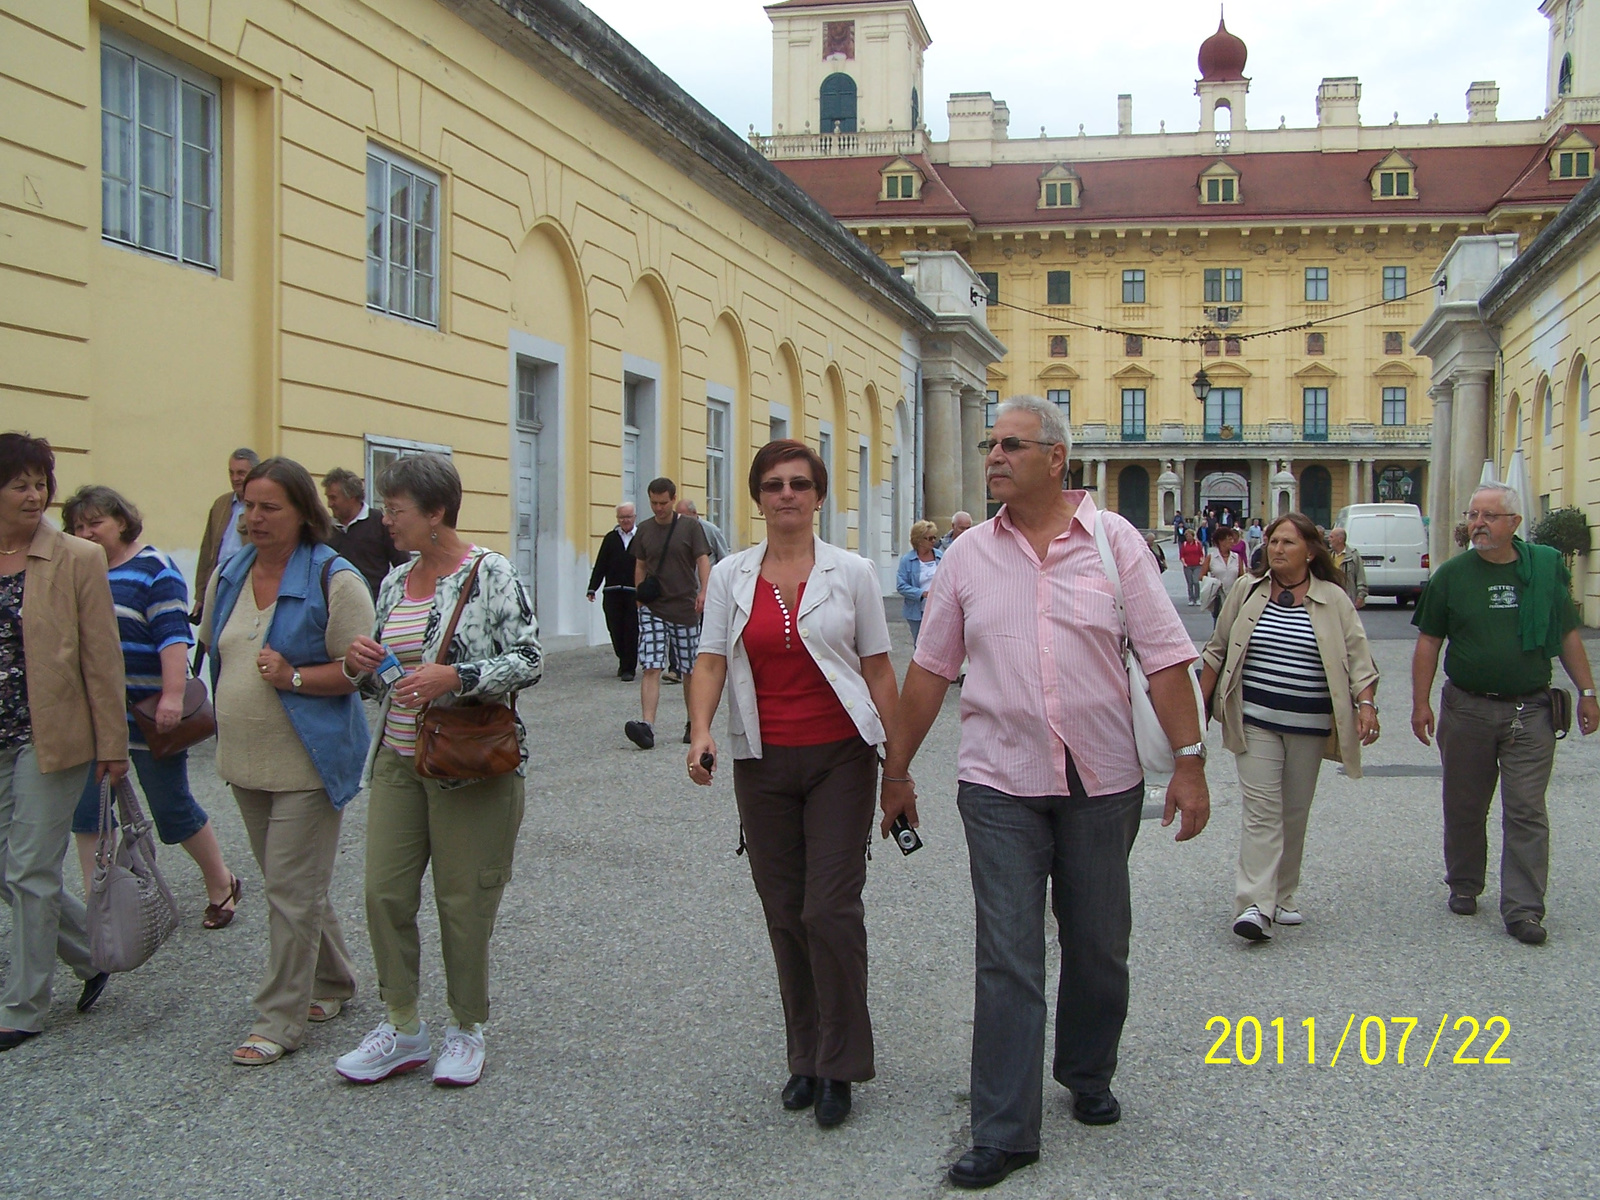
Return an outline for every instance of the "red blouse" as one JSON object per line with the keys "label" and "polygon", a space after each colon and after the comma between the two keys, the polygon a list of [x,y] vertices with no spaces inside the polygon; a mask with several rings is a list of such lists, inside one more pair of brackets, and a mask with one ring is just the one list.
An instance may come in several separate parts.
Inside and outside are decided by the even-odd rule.
{"label": "red blouse", "polygon": [[799,636],[796,617],[805,590],[802,582],[792,612],[784,613],[773,584],[758,577],[750,618],[741,637],[752,668],[762,744],[791,747],[820,745],[860,736],[858,729]]}

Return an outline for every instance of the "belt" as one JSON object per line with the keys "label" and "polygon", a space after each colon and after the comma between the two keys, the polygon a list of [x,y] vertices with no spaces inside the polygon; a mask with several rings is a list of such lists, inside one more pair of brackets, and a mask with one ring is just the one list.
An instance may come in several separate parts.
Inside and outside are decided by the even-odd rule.
{"label": "belt", "polygon": [[1475,691],[1452,684],[1459,691],[1475,697],[1499,702],[1514,703],[1534,703],[1542,701],[1549,702],[1549,689],[1545,688],[1534,692],[1522,694],[1505,694]]}

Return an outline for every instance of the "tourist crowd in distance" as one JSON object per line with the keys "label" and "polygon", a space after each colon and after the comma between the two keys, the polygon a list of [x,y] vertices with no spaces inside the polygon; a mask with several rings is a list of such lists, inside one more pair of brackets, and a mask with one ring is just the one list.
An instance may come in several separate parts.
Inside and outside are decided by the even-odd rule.
{"label": "tourist crowd in distance", "polygon": [[[1111,1125],[1122,1112],[1111,1087],[1128,1006],[1132,903],[1127,866],[1150,783],[1162,783],[1163,823],[1187,842],[1209,821],[1205,729],[1214,718],[1238,766],[1243,812],[1230,928],[1253,947],[1310,918],[1298,899],[1307,822],[1323,759],[1361,778],[1361,751],[1379,738],[1378,675],[1357,610],[1366,599],[1356,552],[1294,512],[1240,533],[1235,513],[1175,530],[1191,604],[1208,603],[1216,626],[1198,654],[1160,577],[1161,548],[1085,492],[1062,489],[1072,444],[1054,404],[1023,395],[1004,401],[982,449],[995,518],[916,523],[895,575],[915,653],[897,681],[877,567],[814,535],[830,483],[825,462],[801,441],[775,440],[756,453],[747,482],[766,540],[734,554],[665,477],[649,483],[650,517],[620,505],[587,587],[601,600],[622,680],[640,680],[640,716],[621,731],[640,750],[653,750],[664,674],[684,684],[688,779],[709,786],[728,755],[740,825],[777,969],[788,1054],[780,1104],[832,1127],[850,1116],[853,1087],[875,1076],[862,893],[873,825],[908,855],[920,846],[914,760],[953,682],[963,687],[956,795],[969,853],[976,914],[971,1147],[948,1168],[953,1185],[986,1188],[1039,1158],[1046,1028],[1046,888],[1063,947],[1051,1071],[1080,1122]],[[136,504],[106,487],[84,487],[62,505],[63,534],[44,516],[55,495],[54,456],[42,439],[0,434],[0,892],[11,911],[13,948],[0,999],[0,1048],[13,1049],[44,1030],[57,955],[83,981],[77,1007],[90,1010],[108,984],[88,950],[83,903],[63,885],[62,859],[76,831],[87,889],[100,790],[135,769],[162,838],[193,856],[206,885],[205,927],[225,929],[247,893],[189,787],[185,755],[153,756],[127,705],[154,696],[159,729],[177,724],[195,630],[216,706],[217,769],[237,800],[268,907],[269,946],[252,1027],[231,1058],[246,1068],[276,1063],[354,998],[357,974],[329,895],[343,808],[366,788],[365,914],[384,1018],[332,1065],[345,1079],[368,1084],[432,1063],[436,1084],[470,1086],[485,1069],[492,933],[523,816],[528,743],[515,703],[544,670],[530,598],[511,563],[457,533],[462,483],[447,457],[403,457],[381,475],[375,512],[357,475],[336,469],[318,485],[299,463],[238,450],[207,521],[193,602],[173,560],[144,542]],[[1498,777],[1506,832],[1498,903],[1506,931],[1522,943],[1543,942],[1549,842],[1544,800],[1557,740],[1574,711],[1550,670],[1558,656],[1580,693],[1575,716],[1584,735],[1600,725],[1592,678],[1561,556],[1518,539],[1520,496],[1489,484],[1464,515],[1472,549],[1437,568],[1417,610],[1410,720],[1415,737],[1439,741],[1447,907],[1469,917],[1487,886],[1486,819]],[[419,990],[421,881],[431,865],[450,1016],[436,1057]],[[1437,719],[1430,698],[1442,651],[1446,682]],[[725,741],[712,727],[726,698]],[[371,734],[363,696],[379,706]]]}

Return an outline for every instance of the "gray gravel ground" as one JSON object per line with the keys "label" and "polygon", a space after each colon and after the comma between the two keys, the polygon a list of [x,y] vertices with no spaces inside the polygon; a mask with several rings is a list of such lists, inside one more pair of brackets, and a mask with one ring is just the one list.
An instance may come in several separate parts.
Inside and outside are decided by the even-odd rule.
{"label": "gray gravel ground", "polygon": [[[334,891],[365,990],[343,1018],[313,1029],[303,1050],[266,1069],[230,1066],[264,957],[266,908],[238,815],[204,750],[194,757],[194,783],[247,890],[239,917],[226,932],[202,932],[200,876],[181,851],[161,858],[187,910],[184,927],[148,966],[115,981],[93,1014],[74,1013],[75,985],[63,976],[46,1035],[0,1058],[0,1197],[329,1197],[915,1197],[948,1192],[943,1171],[968,1144],[967,1073],[971,1010],[972,904],[955,791],[956,693],[917,762],[926,849],[906,860],[885,843],[875,850],[866,888],[879,1078],[858,1088],[851,1121],[831,1132],[777,1104],[787,1070],[774,972],[746,862],[732,854],[738,832],[727,771],[708,792],[687,783],[676,738],[682,696],[666,688],[657,751],[639,753],[621,735],[637,690],[614,679],[607,649],[553,655],[545,681],[522,701],[536,746],[516,873],[500,914],[489,1069],[476,1089],[440,1091],[423,1071],[364,1090],[341,1082],[330,1064],[381,1018],[360,901],[365,798],[348,809]],[[1212,730],[1213,823],[1198,841],[1181,845],[1148,820],[1133,853],[1133,996],[1115,1087],[1125,1110],[1120,1125],[1092,1130],[1071,1121],[1066,1093],[1047,1079],[1043,1158],[999,1189],[1013,1197],[1592,1197],[1600,1193],[1594,964],[1600,939],[1600,828],[1584,815],[1596,792],[1600,739],[1560,747],[1550,802],[1554,844],[1548,945],[1529,949],[1506,937],[1496,917],[1494,884],[1479,917],[1452,917],[1442,903],[1437,757],[1408,734],[1408,614],[1371,610],[1386,728],[1359,783],[1325,765],[1309,838],[1302,902],[1307,924],[1252,948],[1228,931],[1239,805],[1235,770]],[[1259,1019],[1266,1046],[1256,1065],[1207,1065],[1214,1017]],[[1456,1065],[1460,1016],[1506,1019],[1505,1065]],[[435,920],[424,908],[424,1015],[438,1029],[446,1019]],[[1382,1062],[1364,1063],[1359,1033],[1368,1015],[1387,1021]],[[1316,1064],[1307,1066],[1303,1019],[1316,1018]],[[1418,1019],[1400,1066],[1398,1017]],[[895,620],[895,661],[903,669],[910,643]],[[1277,1064],[1273,1018],[1283,1018],[1285,1062]],[[1379,1056],[1377,1022],[1368,1023],[1368,1056]],[[10,926],[0,909],[0,971]],[[1464,1055],[1482,1057],[1490,1038],[1479,1036]],[[1239,1056],[1231,1035],[1216,1053]]]}

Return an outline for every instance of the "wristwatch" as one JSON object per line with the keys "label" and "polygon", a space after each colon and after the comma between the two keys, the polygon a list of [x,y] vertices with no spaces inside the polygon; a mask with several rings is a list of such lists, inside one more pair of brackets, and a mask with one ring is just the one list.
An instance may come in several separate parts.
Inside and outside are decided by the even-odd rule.
{"label": "wristwatch", "polygon": [[1203,764],[1207,759],[1207,747],[1205,741],[1196,743],[1178,748],[1173,751],[1175,758],[1190,757],[1198,757]]}
{"label": "wristwatch", "polygon": [[293,690],[297,692],[300,690],[303,684],[303,676],[297,668],[292,674],[291,679],[291,685]]}
{"label": "wristwatch", "polygon": [[1592,688],[1580,689],[1579,694],[1581,698],[1589,698],[1593,699],[1597,697],[1596,689]]}

